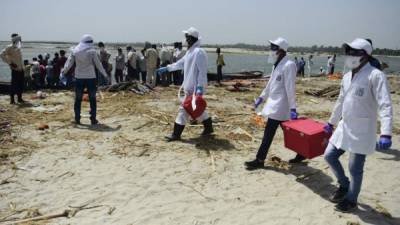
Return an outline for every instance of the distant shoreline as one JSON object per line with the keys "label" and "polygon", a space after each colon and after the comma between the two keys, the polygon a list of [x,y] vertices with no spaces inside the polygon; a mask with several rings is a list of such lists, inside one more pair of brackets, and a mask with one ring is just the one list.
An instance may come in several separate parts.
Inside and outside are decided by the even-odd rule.
{"label": "distant shoreline", "polygon": [[[265,50],[258,50],[246,48],[234,47],[232,44],[232,47],[225,47],[221,47],[224,53],[239,54],[248,54],[263,55],[269,53]],[[51,41],[26,41],[23,43],[29,45],[34,44],[67,45],[69,46],[64,48],[68,49],[71,47],[79,43],[75,42]],[[115,49],[122,46],[126,46],[130,45],[134,47],[139,49],[144,46],[144,42],[124,43],[120,43],[104,42],[109,46]],[[328,51],[324,52],[315,52],[293,51],[289,51],[289,54],[294,55],[298,54],[305,55],[317,55],[328,56],[334,54],[334,53]],[[220,45],[214,44],[207,44],[202,47],[209,53],[214,53],[216,48],[215,46],[224,46],[224,44]],[[399,55],[372,54],[375,56],[381,56],[399,58]],[[8,44],[10,41],[0,41],[0,44]],[[293,47],[296,48],[312,48],[310,47]],[[24,46],[24,48],[32,48],[28,46]],[[173,45],[169,44],[167,45],[171,47]],[[340,53],[336,53],[337,55],[341,55]],[[155,44],[160,45],[160,42]],[[226,44],[225,44],[225,46],[230,46]],[[264,46],[265,48],[268,46]],[[390,49],[388,50],[394,50]]]}

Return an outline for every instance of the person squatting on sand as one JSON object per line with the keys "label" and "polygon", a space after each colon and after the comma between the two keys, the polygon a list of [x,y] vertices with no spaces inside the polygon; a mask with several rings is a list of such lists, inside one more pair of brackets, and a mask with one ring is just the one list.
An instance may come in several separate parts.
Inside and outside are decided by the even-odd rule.
{"label": "person squatting on sand", "polygon": [[96,76],[95,67],[103,76],[105,81],[107,82],[108,75],[101,63],[99,57],[96,52],[93,46],[93,37],[87,34],[82,37],[80,42],[73,50],[66,63],[64,68],[61,73],[64,74],[68,72],[72,68],[74,64],[76,65],[75,70],[76,83],[75,90],[75,101],[74,105],[75,119],[75,124],[80,124],[80,119],[81,105],[83,92],[86,87],[88,92],[89,97],[90,107],[90,116],[91,124],[93,125],[98,123],[96,116],[96,93],[97,89],[96,82]]}
{"label": "person squatting on sand", "polygon": [[[280,37],[273,41],[269,41],[271,50],[268,59],[269,63],[273,63],[273,70],[270,78],[266,86],[259,97],[255,100],[255,108],[262,107],[260,106],[265,100],[261,115],[267,119],[267,123],[265,129],[263,138],[255,159],[254,160],[245,162],[245,166],[249,169],[255,169],[264,167],[264,162],[278,127],[283,122],[290,119],[294,120],[297,119],[295,83],[297,69],[296,65],[286,54],[289,44],[284,38]],[[297,154],[297,156],[289,162],[295,163],[304,160],[303,156]]]}
{"label": "person squatting on sand", "polygon": [[[392,104],[388,82],[385,75],[382,71],[375,68],[369,63],[372,51],[372,46],[367,40],[358,38],[352,42],[343,44],[345,52],[345,66],[350,69],[343,77],[339,96],[335,105],[331,116],[324,128],[326,133],[332,133],[334,125],[338,124],[330,140],[324,156],[339,184],[338,188],[329,199],[336,204],[336,210],[346,212],[353,210],[357,207],[357,199],[360,192],[363,176],[363,170],[366,156],[374,153],[376,147],[383,149],[389,149],[391,145],[392,123]],[[349,165],[350,179],[346,176],[343,168],[338,158],[345,153],[345,151],[349,152]],[[377,118],[379,114],[381,124],[380,129],[381,137],[376,145]]]}
{"label": "person squatting on sand", "polygon": [[[204,94],[207,83],[207,65],[208,61],[206,52],[200,46],[201,38],[197,29],[190,27],[189,29],[183,32],[185,35],[186,41],[188,45],[188,49],[184,57],[179,60],[175,63],[162,67],[157,70],[158,75],[178,70],[183,70],[184,76],[182,87],[186,97],[191,96],[195,93],[196,97]],[[184,109],[183,104],[179,108],[178,114],[175,121],[173,132],[171,135],[166,137],[167,141],[172,141],[179,140],[184,129],[185,125],[190,118],[189,114]],[[204,128],[202,135],[208,135],[213,133],[212,119],[205,110],[198,118],[191,118],[203,122]]]}
{"label": "person squatting on sand", "polygon": [[11,36],[11,44],[1,51],[0,56],[3,61],[8,64],[11,70],[11,75],[10,98],[10,104],[15,104],[14,96],[17,95],[17,99],[19,103],[24,103],[22,96],[25,83],[24,80],[24,67],[21,50],[21,44],[22,40],[20,36],[14,32]]}

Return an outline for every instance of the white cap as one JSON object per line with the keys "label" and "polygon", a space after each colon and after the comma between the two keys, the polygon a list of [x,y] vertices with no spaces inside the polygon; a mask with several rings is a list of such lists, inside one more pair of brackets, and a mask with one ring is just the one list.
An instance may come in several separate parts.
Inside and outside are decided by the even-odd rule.
{"label": "white cap", "polygon": [[280,49],[281,49],[285,51],[287,51],[288,47],[289,47],[289,45],[286,39],[285,39],[281,37],[276,38],[278,39],[273,40],[269,40],[269,42],[280,47]]}
{"label": "white cap", "polygon": [[361,38],[357,38],[350,43],[346,43],[343,45],[346,45],[353,49],[362,50],[363,50],[369,55],[371,55],[373,49],[371,43],[366,40]]}
{"label": "white cap", "polygon": [[187,34],[196,38],[199,38],[199,32],[196,28],[192,27],[189,28],[189,29],[182,31],[183,33]]}

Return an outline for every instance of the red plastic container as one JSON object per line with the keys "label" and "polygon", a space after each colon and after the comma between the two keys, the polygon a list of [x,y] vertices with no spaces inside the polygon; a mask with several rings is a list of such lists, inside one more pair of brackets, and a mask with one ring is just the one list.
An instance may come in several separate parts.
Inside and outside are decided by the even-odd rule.
{"label": "red plastic container", "polygon": [[316,157],[323,154],[328,144],[331,134],[326,134],[323,128],[325,124],[310,119],[304,118],[300,118],[297,120],[292,120],[282,123],[282,127],[284,132],[284,143],[286,148],[290,149],[303,156],[309,159]]}

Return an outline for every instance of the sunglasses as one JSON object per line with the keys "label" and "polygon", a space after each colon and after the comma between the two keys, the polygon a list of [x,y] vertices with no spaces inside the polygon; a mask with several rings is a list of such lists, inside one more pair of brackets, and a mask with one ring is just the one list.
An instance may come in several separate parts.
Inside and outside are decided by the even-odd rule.
{"label": "sunglasses", "polygon": [[277,45],[271,44],[270,46],[270,50],[274,51],[278,51],[279,50],[279,46]]}
{"label": "sunglasses", "polygon": [[362,56],[366,54],[366,52],[365,51],[361,49],[362,50],[358,49],[354,49],[346,45],[344,51],[345,49],[345,55],[354,56]]}

